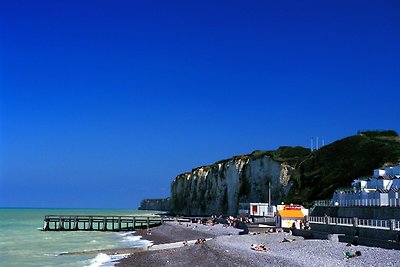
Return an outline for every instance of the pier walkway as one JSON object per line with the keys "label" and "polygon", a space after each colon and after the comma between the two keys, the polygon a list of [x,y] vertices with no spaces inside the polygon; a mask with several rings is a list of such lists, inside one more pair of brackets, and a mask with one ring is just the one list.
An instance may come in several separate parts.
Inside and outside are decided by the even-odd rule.
{"label": "pier walkway", "polygon": [[44,219],[43,231],[132,231],[136,229],[143,229],[160,225],[166,221],[174,221],[178,219],[172,217],[150,216],[104,216],[100,215],[96,216],[92,215],[88,216],[82,215],[46,215]]}

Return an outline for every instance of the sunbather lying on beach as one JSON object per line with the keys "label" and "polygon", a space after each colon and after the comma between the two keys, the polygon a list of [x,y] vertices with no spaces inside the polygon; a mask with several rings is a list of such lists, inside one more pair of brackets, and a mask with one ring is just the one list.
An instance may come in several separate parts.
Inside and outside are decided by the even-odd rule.
{"label": "sunbather lying on beach", "polygon": [[253,244],[251,244],[251,248],[252,250],[261,251],[265,251],[270,250],[270,247],[266,247],[265,245],[261,244],[257,245]]}
{"label": "sunbather lying on beach", "polygon": [[359,256],[361,256],[361,252],[360,251],[356,251],[355,253],[348,252],[344,252],[345,259],[346,257],[347,259]]}
{"label": "sunbather lying on beach", "polygon": [[286,238],[282,239],[284,240],[280,242],[283,242],[281,243],[286,242],[291,242],[296,241],[296,239],[292,239],[284,237]]}
{"label": "sunbather lying on beach", "polygon": [[259,235],[261,233],[257,232],[251,232],[250,235]]}

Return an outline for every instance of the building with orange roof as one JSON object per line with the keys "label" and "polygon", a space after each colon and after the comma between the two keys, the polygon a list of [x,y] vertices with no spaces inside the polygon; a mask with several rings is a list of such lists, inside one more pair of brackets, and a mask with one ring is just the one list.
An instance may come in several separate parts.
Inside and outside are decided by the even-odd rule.
{"label": "building with orange roof", "polygon": [[293,223],[296,225],[296,228],[300,228],[300,222],[303,221],[305,216],[308,215],[308,209],[305,209],[303,206],[299,205],[278,205],[277,209],[276,220],[276,225],[277,227],[288,228],[292,227]]}

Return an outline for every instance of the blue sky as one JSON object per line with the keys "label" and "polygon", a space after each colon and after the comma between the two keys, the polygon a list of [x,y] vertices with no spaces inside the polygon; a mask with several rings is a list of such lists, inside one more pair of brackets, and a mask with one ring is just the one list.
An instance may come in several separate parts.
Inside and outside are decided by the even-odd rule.
{"label": "blue sky", "polygon": [[177,174],[226,158],[260,149],[274,149],[282,145],[309,145],[311,136],[324,137],[326,143],[354,134],[360,129],[393,129],[400,132],[400,1],[203,1],[1,1],[0,9],[0,206],[15,207],[69,207],[136,208],[142,198],[165,197],[169,195],[170,183]]}

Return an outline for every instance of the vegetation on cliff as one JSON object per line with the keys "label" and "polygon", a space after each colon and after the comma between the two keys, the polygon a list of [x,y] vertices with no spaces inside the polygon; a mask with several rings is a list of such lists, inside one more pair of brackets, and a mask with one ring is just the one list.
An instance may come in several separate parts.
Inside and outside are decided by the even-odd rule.
{"label": "vegetation on cliff", "polygon": [[[286,203],[296,203],[308,206],[313,200],[326,199],[331,199],[334,191],[340,187],[348,187],[353,180],[363,176],[368,176],[372,174],[373,170],[382,166],[387,163],[397,163],[400,158],[400,138],[396,132],[390,131],[360,131],[355,135],[334,142],[315,151],[300,146],[294,147],[282,146],[275,150],[256,150],[249,154],[235,156],[207,166],[198,167],[192,171],[193,177],[200,176],[205,173],[211,174],[212,179],[204,179],[202,183],[195,179],[186,179],[190,173],[178,175],[175,181],[176,188],[172,190],[172,206],[176,212],[193,213],[192,209],[196,208],[196,212],[214,211],[221,214],[225,214],[230,209],[241,202],[266,202],[269,196],[266,191],[269,186],[270,177],[266,174],[254,174],[264,169],[262,159],[260,165],[251,170],[251,162],[268,157],[279,163],[285,163],[295,169],[291,173],[289,181],[292,185],[289,192],[272,192],[272,196],[280,202],[283,196]],[[240,161],[243,167],[237,174],[221,171],[221,164],[231,163]],[[233,184],[228,184],[226,175],[237,175],[237,196],[229,187]],[[265,169],[271,171],[269,167]]]}
{"label": "vegetation on cliff", "polygon": [[290,165],[294,167],[303,160],[311,154],[311,150],[307,148],[299,146],[294,147],[286,146],[282,146],[275,150],[256,150],[249,154],[235,156],[231,158],[219,161],[212,165],[216,165],[230,161],[241,159],[248,159],[255,160],[265,156],[271,157],[274,160],[280,162],[286,162]]}
{"label": "vegetation on cliff", "polygon": [[340,187],[347,187],[353,180],[363,176],[367,176],[372,174],[373,170],[380,167],[386,163],[395,163],[399,161],[400,157],[400,139],[398,135],[395,131],[364,131],[352,136],[339,140],[311,153],[306,159],[296,166],[296,170],[292,178],[293,185],[288,195],[285,199],[286,202],[299,203],[307,204],[314,200],[321,199],[330,199],[334,191]]}
{"label": "vegetation on cliff", "polygon": [[[234,156],[230,158],[219,161],[211,165],[199,167],[199,168],[210,169],[217,168],[218,164],[226,163],[230,161],[241,160],[256,160],[261,158],[265,156],[270,157],[274,160],[281,163],[285,162],[289,164],[290,166],[295,167],[310,155],[311,150],[307,148],[299,146],[294,147],[286,146],[282,146],[275,150],[256,150],[249,154],[240,155]],[[239,194],[240,198],[244,197],[246,198],[250,192],[250,188],[251,186],[248,177],[246,177],[245,172],[242,172],[240,177]]]}
{"label": "vegetation on cliff", "polygon": [[[235,215],[238,210],[240,202],[264,202],[268,201],[269,197],[276,202],[280,202],[287,192],[286,188],[287,184],[281,184],[281,172],[282,170],[280,162],[291,163],[295,166],[306,158],[311,152],[309,149],[301,147],[282,147],[273,151],[255,151],[249,154],[244,155],[240,155],[205,166],[200,167],[193,169],[191,173],[185,173],[177,176],[172,183],[171,188],[171,202],[173,211],[180,214],[193,215],[216,214]],[[267,195],[269,187],[273,188],[271,196]]]}

